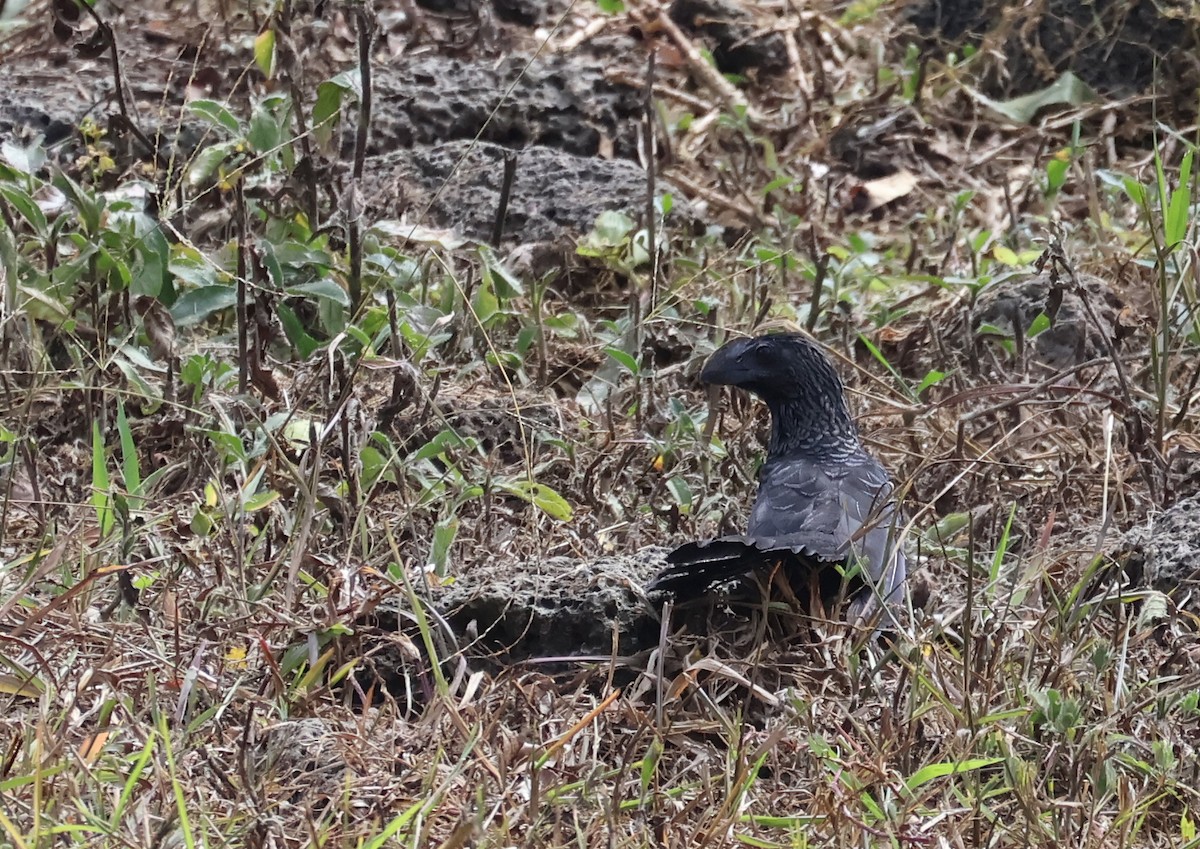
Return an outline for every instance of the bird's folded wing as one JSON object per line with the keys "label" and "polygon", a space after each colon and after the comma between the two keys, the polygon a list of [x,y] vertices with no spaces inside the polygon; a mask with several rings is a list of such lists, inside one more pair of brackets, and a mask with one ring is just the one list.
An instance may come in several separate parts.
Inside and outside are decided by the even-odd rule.
{"label": "bird's folded wing", "polygon": [[812,561],[812,565],[844,563],[852,558],[858,560],[869,585],[887,595],[904,579],[904,561],[897,562],[893,541],[894,506],[891,500],[892,486],[884,469],[872,458],[862,454],[843,466],[821,466],[802,458],[785,458],[773,461],[764,468],[757,500],[750,519],[749,534],[683,544],[666,558],[670,565],[650,583],[648,589],[688,594],[700,593],[715,584],[770,564],[781,554]]}
{"label": "bird's folded wing", "polygon": [[825,559],[839,559],[845,556],[845,545],[872,519],[891,509],[891,484],[886,472],[875,459],[862,453],[840,464],[817,464],[804,458],[785,458],[769,461],[763,470],[757,498],[748,523],[748,535],[755,538],[807,536]]}

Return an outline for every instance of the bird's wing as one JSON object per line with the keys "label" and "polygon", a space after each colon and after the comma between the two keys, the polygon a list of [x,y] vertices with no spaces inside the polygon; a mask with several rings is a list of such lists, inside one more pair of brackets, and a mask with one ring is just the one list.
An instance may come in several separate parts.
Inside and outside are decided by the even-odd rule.
{"label": "bird's wing", "polygon": [[838,485],[840,505],[843,509],[841,531],[847,535],[846,561],[857,561],[866,586],[859,593],[851,604],[848,617],[851,622],[873,621],[879,613],[892,620],[888,625],[895,626],[898,622],[894,608],[900,602],[907,569],[901,538],[903,522],[896,509],[894,487],[884,468],[873,458],[868,457],[866,462],[851,469]]}
{"label": "bird's wing", "polygon": [[[894,506],[891,500],[892,486],[884,468],[865,453],[844,464],[822,466],[800,457],[772,461],[764,468],[757,500],[752,512],[747,534],[684,544],[667,556],[670,566],[656,577],[649,588],[677,592],[700,592],[712,585],[771,562],[771,553],[786,553],[814,562],[841,563],[857,558],[867,587],[860,598],[889,597],[904,579],[903,559],[897,564],[893,539]],[[869,612],[865,602],[860,612]]]}
{"label": "bird's wing", "polygon": [[843,463],[819,464],[804,458],[783,458],[771,461],[764,467],[757,498],[749,519],[747,536],[763,541],[775,540],[770,546],[803,547],[825,561],[840,562],[849,555],[852,543],[862,535],[862,528],[892,511],[891,494],[892,486],[885,470],[875,459],[863,453]]}
{"label": "bird's wing", "polygon": [[801,458],[785,458],[769,463],[764,469],[758,498],[751,514],[748,537],[760,551],[789,550],[798,553],[808,553],[825,562],[858,562],[865,586],[850,609],[851,620],[868,619],[885,603],[897,600],[906,575],[906,560],[899,539],[901,529],[894,501],[894,487],[884,467],[864,452],[843,463],[819,464]]}

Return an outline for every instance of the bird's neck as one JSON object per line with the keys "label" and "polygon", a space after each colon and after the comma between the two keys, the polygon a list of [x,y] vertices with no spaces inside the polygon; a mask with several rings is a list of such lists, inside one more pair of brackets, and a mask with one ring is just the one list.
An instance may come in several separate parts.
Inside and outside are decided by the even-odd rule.
{"label": "bird's neck", "polygon": [[840,394],[836,396],[828,394],[822,396],[773,402],[769,404],[771,415],[771,433],[767,456],[775,458],[800,456],[819,462],[842,460],[862,452],[857,429]]}

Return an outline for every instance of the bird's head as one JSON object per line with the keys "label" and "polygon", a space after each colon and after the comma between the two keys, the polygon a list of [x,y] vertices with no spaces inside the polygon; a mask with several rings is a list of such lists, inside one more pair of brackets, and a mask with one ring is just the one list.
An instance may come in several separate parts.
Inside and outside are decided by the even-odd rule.
{"label": "bird's head", "polygon": [[832,452],[840,454],[859,447],[857,433],[846,402],[842,382],[826,355],[816,343],[799,334],[775,334],[734,340],[717,350],[703,367],[700,378],[703,383],[736,386],[759,396],[770,408],[773,416],[770,454]]}
{"label": "bird's head", "polygon": [[826,356],[816,343],[798,334],[775,334],[734,340],[724,345],[711,356],[703,368],[700,377],[703,383],[736,386],[752,392],[767,401],[802,400],[815,394],[834,393],[841,397],[843,390],[842,383]]}

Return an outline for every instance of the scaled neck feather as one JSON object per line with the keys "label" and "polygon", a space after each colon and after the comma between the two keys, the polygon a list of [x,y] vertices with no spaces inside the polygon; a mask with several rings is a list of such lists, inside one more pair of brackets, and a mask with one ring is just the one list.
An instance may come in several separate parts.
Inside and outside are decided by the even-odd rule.
{"label": "scaled neck feather", "polygon": [[789,397],[765,398],[771,413],[771,434],[767,453],[770,459],[801,456],[819,462],[841,461],[863,452],[858,433],[845,401],[840,381],[831,386],[825,381],[818,381],[806,387],[807,391],[796,393]]}

